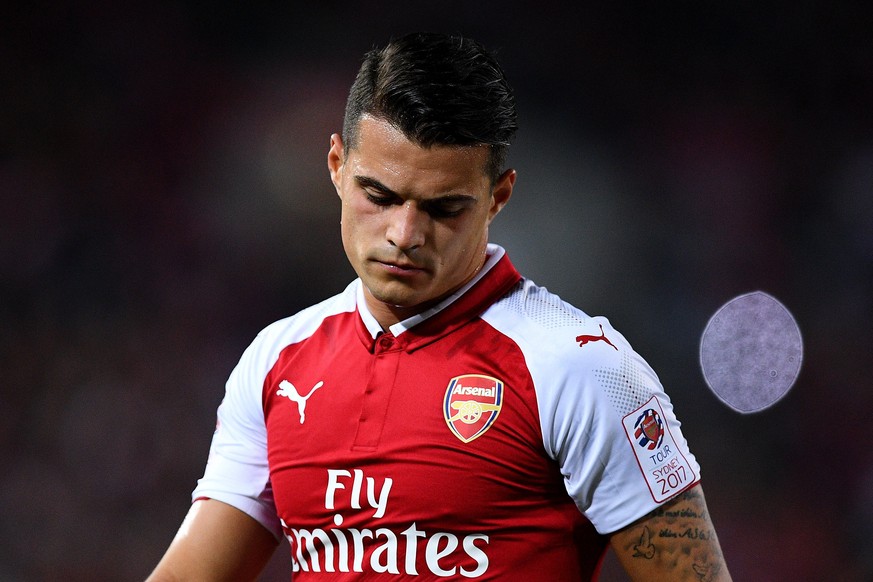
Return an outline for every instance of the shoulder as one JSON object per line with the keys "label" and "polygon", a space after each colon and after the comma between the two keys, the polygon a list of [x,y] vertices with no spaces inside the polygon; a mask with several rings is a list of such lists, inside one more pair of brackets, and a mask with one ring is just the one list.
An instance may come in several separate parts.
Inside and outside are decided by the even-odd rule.
{"label": "shoulder", "polygon": [[523,279],[482,316],[485,321],[513,339],[529,357],[568,358],[574,362],[583,362],[592,354],[599,361],[616,359],[621,351],[630,348],[624,337],[616,331],[605,317],[591,315],[564,300],[559,296],[528,279]]}
{"label": "shoulder", "polygon": [[524,355],[525,362],[533,382],[544,431],[549,432],[554,427],[584,426],[589,431],[593,425],[603,422],[614,423],[642,405],[654,395],[664,393],[660,381],[650,366],[631,346],[624,336],[615,329],[606,317],[590,315],[529,280],[524,280],[483,315],[483,319],[513,341]]}
{"label": "shoulder", "polygon": [[310,336],[331,316],[352,312],[356,310],[356,296],[358,281],[356,280],[340,293],[302,310],[295,314],[272,323],[260,331],[257,337],[260,341],[268,342],[278,340],[290,343],[303,340]]}
{"label": "shoulder", "polygon": [[354,312],[356,308],[356,295],[359,281],[355,280],[340,293],[302,310],[295,314],[272,323],[261,330],[243,354],[242,361],[249,361],[260,368],[271,363],[286,346],[304,341],[313,335],[324,323],[330,317],[344,313]]}

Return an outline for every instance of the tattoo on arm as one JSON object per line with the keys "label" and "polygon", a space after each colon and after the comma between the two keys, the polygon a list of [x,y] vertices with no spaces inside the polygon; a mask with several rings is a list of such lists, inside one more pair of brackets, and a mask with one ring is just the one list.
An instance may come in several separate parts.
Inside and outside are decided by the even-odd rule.
{"label": "tattoo on arm", "polygon": [[[633,558],[643,558],[649,560],[653,559],[655,554],[655,547],[651,540],[651,532],[647,526],[645,526],[637,544],[633,548],[634,551]],[[693,562],[692,567],[698,579],[702,582],[707,582],[713,579],[713,565],[704,565]]]}
{"label": "tattoo on arm", "polygon": [[700,581],[703,582],[711,582],[714,578],[715,572],[717,571],[715,565],[701,565],[697,563],[693,563],[692,568]]}
{"label": "tattoo on arm", "polygon": [[644,525],[643,532],[640,537],[638,544],[633,547],[634,552],[633,557],[640,557],[651,560],[655,554],[655,547],[651,542],[651,533],[648,527]]}
{"label": "tattoo on arm", "polygon": [[702,491],[699,487],[693,487],[661,507],[655,510],[634,526],[628,529],[621,545],[616,547],[617,552],[625,552],[629,562],[626,567],[636,562],[645,562],[659,570],[672,573],[676,579],[706,582],[730,578],[724,566],[723,558],[716,534],[708,513]]}

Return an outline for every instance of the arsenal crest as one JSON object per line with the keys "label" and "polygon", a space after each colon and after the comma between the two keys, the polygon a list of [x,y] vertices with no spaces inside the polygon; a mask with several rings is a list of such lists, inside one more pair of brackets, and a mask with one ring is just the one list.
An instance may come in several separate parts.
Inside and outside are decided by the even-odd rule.
{"label": "arsenal crest", "polygon": [[504,386],[503,382],[493,377],[474,374],[469,374],[456,377],[449,382],[444,399],[444,417],[450,429],[462,442],[467,443],[477,438],[486,432],[495,421],[502,407],[503,391]]}
{"label": "arsenal crest", "polygon": [[638,417],[634,425],[635,429],[634,436],[637,440],[639,446],[644,447],[649,450],[653,450],[661,445],[664,437],[664,433],[663,422],[657,412],[652,409],[647,409]]}

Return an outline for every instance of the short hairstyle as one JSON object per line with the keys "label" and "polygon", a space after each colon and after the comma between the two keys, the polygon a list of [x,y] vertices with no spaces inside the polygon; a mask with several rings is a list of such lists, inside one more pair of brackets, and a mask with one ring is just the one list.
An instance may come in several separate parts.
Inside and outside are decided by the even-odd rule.
{"label": "short hairstyle", "polygon": [[364,113],[386,121],[403,133],[411,141],[423,147],[436,145],[489,146],[490,154],[485,171],[494,182],[504,166],[507,149],[517,129],[517,115],[513,91],[495,57],[473,39],[432,33],[414,33],[392,40],[385,48],[368,51],[351,88],[345,112],[343,128],[343,139],[347,152],[358,145],[360,120]]}

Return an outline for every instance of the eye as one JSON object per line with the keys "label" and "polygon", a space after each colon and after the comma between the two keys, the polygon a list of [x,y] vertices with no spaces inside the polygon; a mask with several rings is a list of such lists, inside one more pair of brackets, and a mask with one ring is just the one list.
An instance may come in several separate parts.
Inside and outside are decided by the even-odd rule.
{"label": "eye", "polygon": [[436,219],[443,218],[452,218],[460,215],[472,205],[475,204],[475,200],[466,196],[452,196],[444,198],[433,200],[427,203],[425,207],[427,213],[432,217]]}
{"label": "eye", "polygon": [[435,218],[451,218],[460,215],[466,207],[464,204],[457,202],[448,202],[446,203],[439,203],[429,206],[427,210],[428,214]]}
{"label": "eye", "polygon": [[368,201],[379,206],[388,206],[394,203],[394,197],[378,194],[365,190],[365,195]]}

